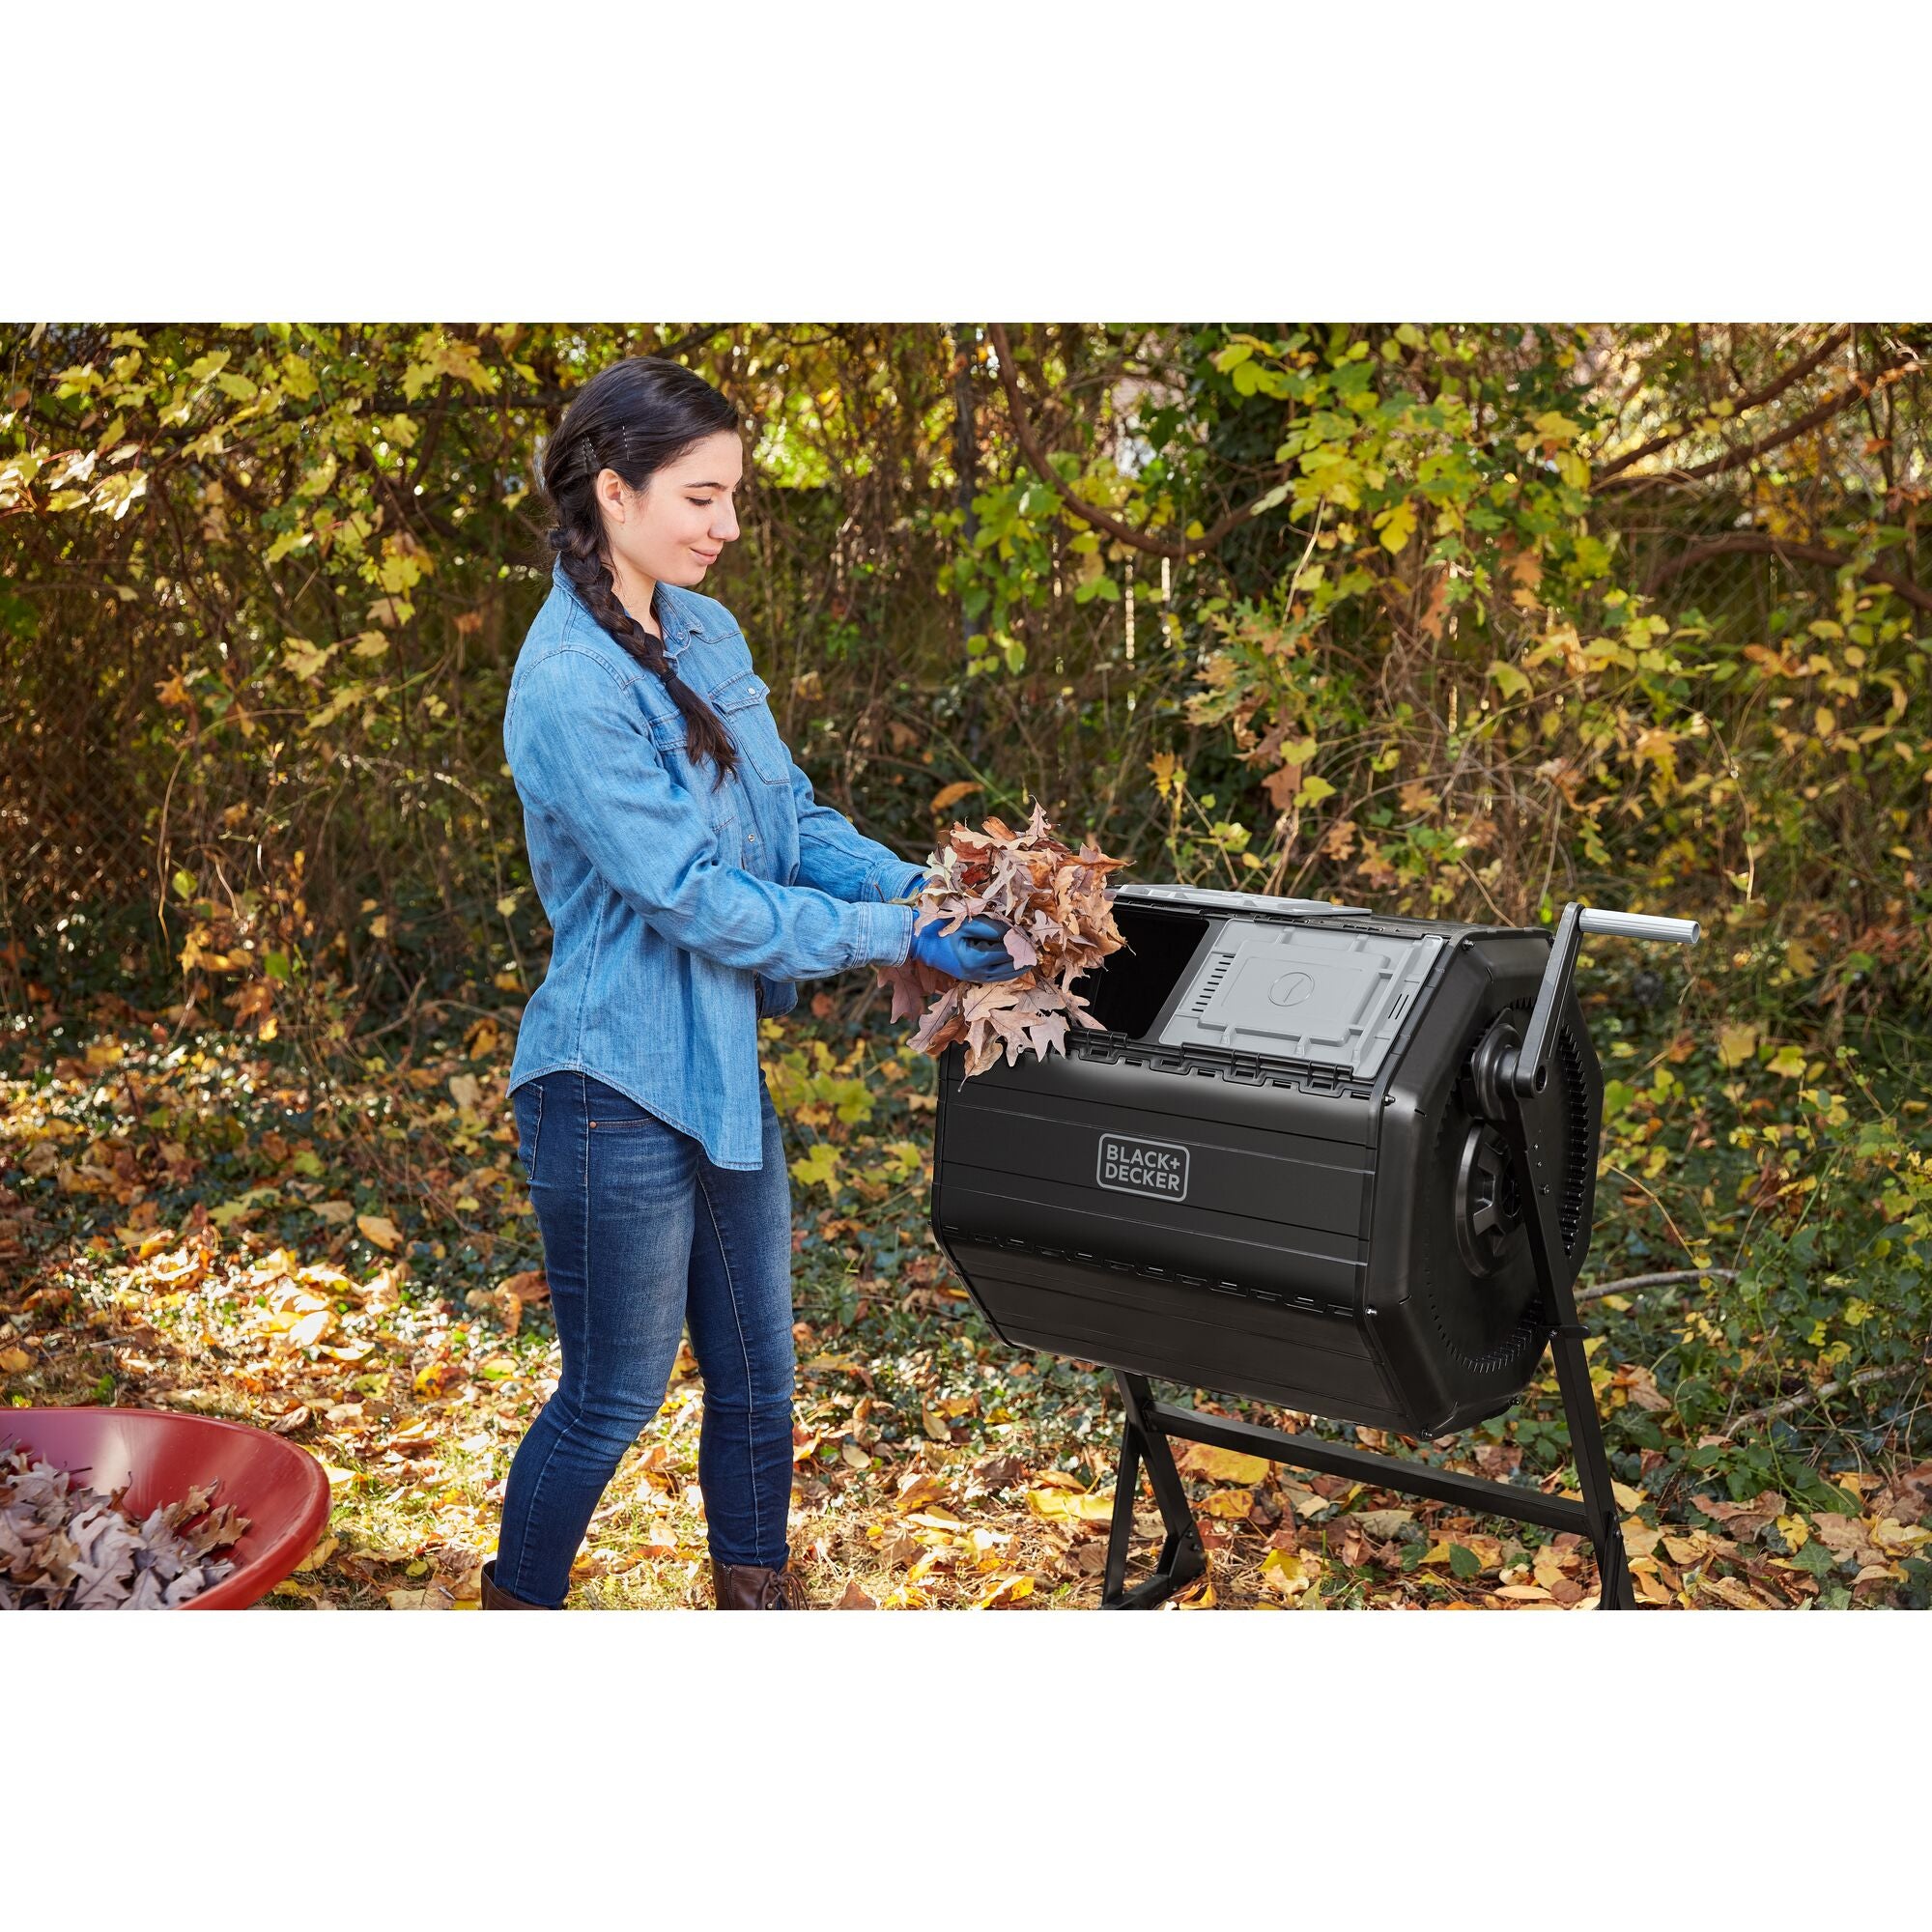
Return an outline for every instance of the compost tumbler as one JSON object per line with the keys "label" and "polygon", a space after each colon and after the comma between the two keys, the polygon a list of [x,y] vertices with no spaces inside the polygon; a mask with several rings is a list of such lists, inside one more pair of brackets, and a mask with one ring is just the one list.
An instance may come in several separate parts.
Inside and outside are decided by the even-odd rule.
{"label": "compost tumbler", "polygon": [[[1605,1605],[1630,1598],[1571,1292],[1590,1243],[1602,1101],[1602,1073],[1572,982],[1580,935],[1593,931],[1689,944],[1693,923],[1569,906],[1552,930],[1397,918],[1326,902],[1141,883],[1113,895],[1124,947],[1076,984],[1102,1030],[1070,1029],[1065,1055],[1026,1056],[967,1079],[958,1045],[941,1059],[931,1216],[936,1237],[992,1327],[1010,1345],[1105,1364],[1118,1372],[1128,1410],[1106,1601],[1156,1603],[1199,1570],[1199,1550],[1164,1438],[1185,1435],[1548,1522],[1552,1502],[1599,1547]],[[1438,1435],[1500,1412],[1524,1390],[1553,1344],[1585,1495],[1581,1507],[1394,1459],[1153,1402],[1150,1377],[1417,1437]],[[1169,1527],[1152,1582],[1128,1594],[1122,1581],[1135,1469],[1145,1461]]]}

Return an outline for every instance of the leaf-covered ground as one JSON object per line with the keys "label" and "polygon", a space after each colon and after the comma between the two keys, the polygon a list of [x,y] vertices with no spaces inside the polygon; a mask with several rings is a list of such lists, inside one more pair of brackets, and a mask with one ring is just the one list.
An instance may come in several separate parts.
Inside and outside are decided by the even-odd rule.
{"label": "leaf-covered ground", "polygon": [[[102,995],[85,1014],[44,1003],[0,1042],[0,1406],[117,1403],[193,1410],[273,1428],[323,1462],[334,1494],[328,1535],[271,1607],[473,1607],[512,1450],[553,1383],[556,1350],[503,1087],[508,1019],[469,1009],[445,1038],[327,1080],[253,1038]],[[1593,1278],[1709,1266],[1735,1271],[1599,1297],[1589,1304],[1593,1362],[1641,1599],[1658,1606],[1918,1606],[1932,1595],[1932,1470],[1922,1434],[1922,1200],[1899,1143],[1858,1139],[1837,1097],[1772,1070],[1740,1085],[1751,1050],[1734,1037],[1715,1059],[1664,1036],[1605,1046],[1612,1084]],[[799,1376],[794,1555],[815,1605],[856,1607],[1081,1607],[1097,1602],[1120,1408],[1103,1373],[1009,1350],[980,1321],[925,1230],[933,1069],[842,1021],[823,994],[812,1016],[766,1028],[765,1060],[793,1148]],[[1596,1602],[1594,1563],[1576,1541],[1195,1446],[1184,1458],[1211,1567],[1182,1607],[1588,1607]],[[573,1606],[653,1608],[709,1601],[696,1458],[702,1391],[686,1353],[658,1426],[627,1457],[579,1554]],[[1553,1378],[1508,1415],[1456,1438],[1384,1445],[1477,1473],[1573,1488]],[[1374,1448],[1381,1436],[1293,1419]],[[1151,1506],[1141,1516],[1143,1558],[1158,1529]]]}

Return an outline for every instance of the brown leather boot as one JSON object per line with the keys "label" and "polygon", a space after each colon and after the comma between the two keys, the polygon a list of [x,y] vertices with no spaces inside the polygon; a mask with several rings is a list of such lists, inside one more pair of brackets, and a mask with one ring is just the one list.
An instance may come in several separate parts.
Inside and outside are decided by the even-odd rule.
{"label": "brown leather boot", "polygon": [[497,1585],[495,1580],[495,1564],[494,1559],[482,1565],[480,1607],[485,1610],[542,1610],[550,1607],[522,1599]]}
{"label": "brown leather boot", "polygon": [[716,1608],[723,1609],[804,1609],[809,1607],[800,1578],[787,1568],[771,1569],[754,1566],[730,1566],[712,1560]]}

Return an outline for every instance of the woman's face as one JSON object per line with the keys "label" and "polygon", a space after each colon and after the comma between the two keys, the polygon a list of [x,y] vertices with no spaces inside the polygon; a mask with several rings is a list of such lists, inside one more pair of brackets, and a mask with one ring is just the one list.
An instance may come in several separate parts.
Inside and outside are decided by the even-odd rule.
{"label": "woman's face", "polygon": [[697,586],[725,545],[740,535],[733,497],[742,478],[744,449],[735,433],[720,432],[704,439],[673,462],[653,472],[641,490],[632,490],[612,469],[602,470],[595,485],[607,541],[614,556],[649,580],[688,588]]}

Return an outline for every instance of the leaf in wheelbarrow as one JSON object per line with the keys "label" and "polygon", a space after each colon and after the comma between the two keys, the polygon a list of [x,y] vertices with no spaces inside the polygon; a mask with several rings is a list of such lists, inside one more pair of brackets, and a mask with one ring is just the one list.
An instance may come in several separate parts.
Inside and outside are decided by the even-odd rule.
{"label": "leaf in wheelbarrow", "polygon": [[232,1507],[210,1508],[218,1484],[191,1490],[179,1501],[157,1506],[141,1520],[127,1509],[119,1492],[110,1495],[74,1483],[71,1475],[16,1447],[0,1450],[0,1609],[135,1609],[178,1606],[234,1573],[235,1563],[213,1552],[233,1546],[249,1525]]}
{"label": "leaf in wheelbarrow", "polygon": [[987,914],[1007,923],[1007,952],[1025,971],[1003,984],[963,982],[916,961],[878,969],[878,982],[893,990],[893,1020],[920,1019],[910,1047],[936,1057],[956,1041],[963,1043],[967,1076],[984,1071],[1004,1054],[1011,1065],[1028,1047],[1041,1057],[1065,1049],[1068,1020],[1096,1031],[1100,1026],[1071,983],[1123,945],[1108,900],[1106,877],[1126,862],[1108,856],[1089,838],[1077,853],[1054,835],[1042,808],[1036,802],[1026,828],[1018,832],[991,817],[977,831],[955,822],[943,848],[931,855],[927,881],[914,904],[919,923],[936,918],[940,932],[953,933],[966,920]]}

